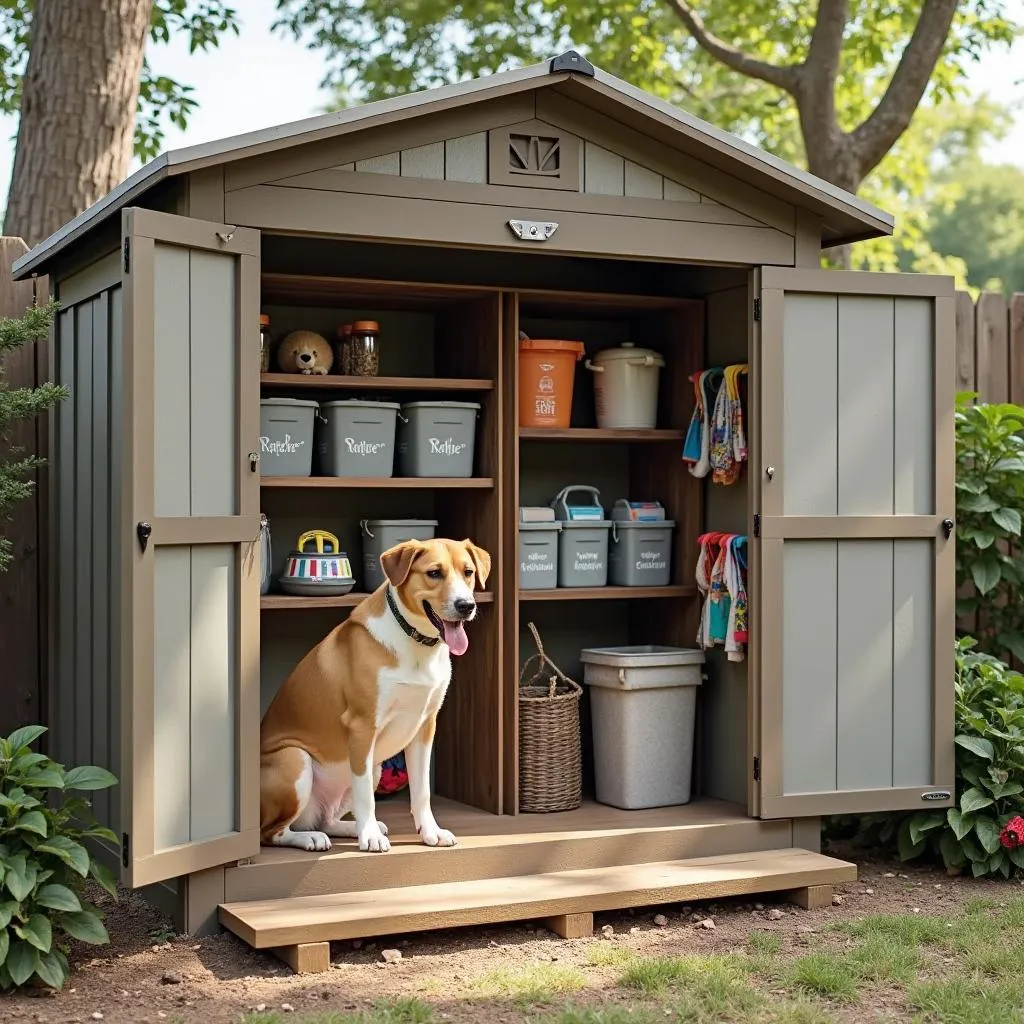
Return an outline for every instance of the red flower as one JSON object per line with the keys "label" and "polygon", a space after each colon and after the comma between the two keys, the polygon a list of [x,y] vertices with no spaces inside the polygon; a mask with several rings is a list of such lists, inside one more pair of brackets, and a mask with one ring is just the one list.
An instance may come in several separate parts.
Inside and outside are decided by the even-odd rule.
{"label": "red flower", "polygon": [[1008,821],[1000,832],[999,839],[1002,846],[1007,849],[1013,849],[1024,846],[1024,817],[1017,816]]}

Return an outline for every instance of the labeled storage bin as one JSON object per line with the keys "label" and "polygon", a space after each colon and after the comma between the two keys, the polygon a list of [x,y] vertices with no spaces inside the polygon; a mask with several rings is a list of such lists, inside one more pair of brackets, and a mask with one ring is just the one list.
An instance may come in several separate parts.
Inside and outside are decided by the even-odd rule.
{"label": "labeled storage bin", "polygon": [[623,809],[635,809],[686,804],[690,801],[694,748],[694,731],[697,693],[703,677],[704,654],[700,650],[651,645],[586,649],[581,652],[585,685],[590,687],[592,729],[595,767],[595,794],[598,802]]}
{"label": "labeled storage bin", "polygon": [[637,347],[626,341],[621,347],[603,350],[584,364],[594,375],[595,401],[597,425],[603,429],[625,428],[652,429],[656,426],[659,377],[661,368],[665,367],[665,360],[657,351]]}
{"label": "labeled storage bin", "polygon": [[[570,485],[559,492],[552,504],[561,526],[558,536],[558,587],[604,587],[608,581],[608,557],[610,521],[604,518],[604,512],[597,489],[586,485]],[[591,498],[589,503],[574,504],[569,499],[583,494]]]}
{"label": "labeled storage bin", "polygon": [[360,524],[363,550],[363,589],[368,592],[374,591],[384,583],[385,579],[379,560],[383,552],[396,545],[409,540],[426,540],[433,539],[438,525],[438,520],[410,519],[375,519],[362,520]]}
{"label": "labeled storage bin", "polygon": [[260,403],[260,476],[311,476],[314,429],[314,416],[318,405],[316,401],[287,398],[263,398]]}
{"label": "labeled storage bin", "polygon": [[672,540],[675,521],[665,519],[664,508],[657,502],[632,502],[620,498],[613,507],[609,554],[609,582],[614,585],[636,587],[666,586],[670,583]]}
{"label": "labeled storage bin", "polygon": [[[554,520],[554,510],[549,508],[533,509],[521,508],[518,528],[519,586],[521,590],[552,589],[558,586],[558,540],[562,524]],[[545,518],[538,515],[546,513]]]}
{"label": "labeled storage bin", "polygon": [[408,477],[472,477],[473,471],[477,415],[481,407],[478,403],[447,401],[423,401],[404,404],[401,408],[397,432],[398,455],[397,459],[398,475]]}
{"label": "labeled storage bin", "polygon": [[397,403],[350,399],[322,403],[317,416],[316,437],[321,473],[326,476],[347,477],[392,477],[394,467],[397,413],[400,407]]}
{"label": "labeled storage bin", "polygon": [[518,346],[518,413],[520,426],[533,427],[566,428],[570,426],[576,364],[584,354],[583,342],[563,340],[537,340],[521,337]]}

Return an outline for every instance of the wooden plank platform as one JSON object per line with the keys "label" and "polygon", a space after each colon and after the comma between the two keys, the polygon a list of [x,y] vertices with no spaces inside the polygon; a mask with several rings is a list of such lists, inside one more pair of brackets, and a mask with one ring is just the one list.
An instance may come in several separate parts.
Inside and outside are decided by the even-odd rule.
{"label": "wooden plank platform", "polygon": [[828,885],[856,880],[856,865],[819,854],[792,848],[694,859],[560,871],[541,874],[258,901],[227,903],[219,907],[219,922],[254,948],[261,949],[463,926],[583,914],[618,909]]}

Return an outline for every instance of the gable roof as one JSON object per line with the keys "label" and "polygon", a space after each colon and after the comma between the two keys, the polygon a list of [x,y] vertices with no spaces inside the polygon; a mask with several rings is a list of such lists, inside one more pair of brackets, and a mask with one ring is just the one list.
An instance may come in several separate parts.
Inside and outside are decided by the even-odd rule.
{"label": "gable roof", "polygon": [[198,170],[338,137],[383,124],[397,124],[416,117],[547,87],[569,88],[576,100],[621,120],[628,116],[633,126],[699,158],[710,166],[744,177],[762,191],[822,217],[824,244],[834,245],[892,234],[893,217],[858,197],[595,67],[572,50],[547,62],[442,87],[407,94],[224,139],[166,152],[134,173],[112,191],[16,261],[12,269],[16,280],[39,271],[66,246],[125,207],[163,180]]}

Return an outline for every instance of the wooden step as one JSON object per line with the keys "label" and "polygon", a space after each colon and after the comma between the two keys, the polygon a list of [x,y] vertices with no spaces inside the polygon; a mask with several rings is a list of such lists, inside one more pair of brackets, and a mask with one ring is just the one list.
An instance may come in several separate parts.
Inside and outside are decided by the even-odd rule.
{"label": "wooden step", "polygon": [[856,880],[856,865],[800,849],[780,849],[762,852],[552,872],[544,874],[443,883],[285,899],[227,903],[219,907],[219,922],[256,949],[286,947],[453,927],[545,918],[574,918],[594,912],[758,893],[800,890]]}

